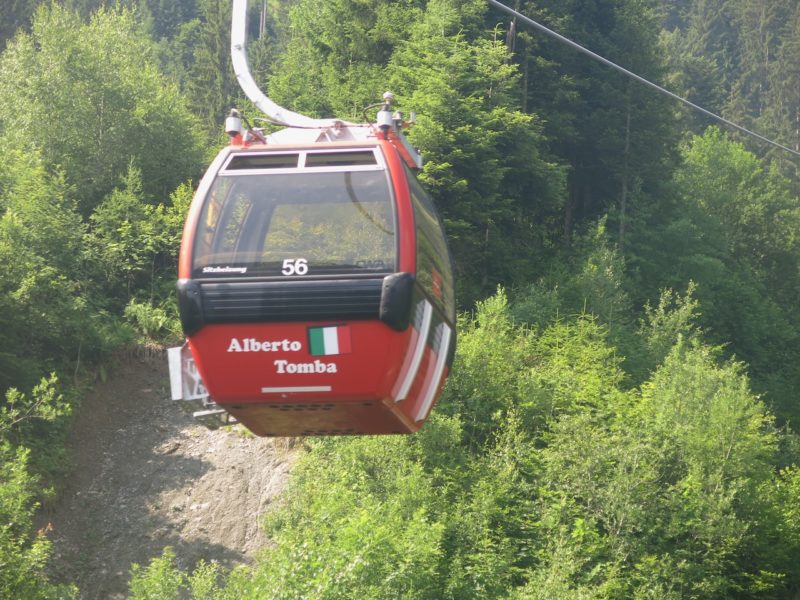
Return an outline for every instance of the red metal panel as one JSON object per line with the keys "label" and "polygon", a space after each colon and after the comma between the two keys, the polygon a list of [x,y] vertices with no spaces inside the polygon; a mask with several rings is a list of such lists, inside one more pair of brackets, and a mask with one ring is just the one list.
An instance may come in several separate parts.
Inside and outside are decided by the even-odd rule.
{"label": "red metal panel", "polygon": [[396,149],[390,142],[383,140],[380,145],[384,155],[392,182],[395,199],[398,222],[399,268],[400,272],[416,273],[416,233],[414,217],[405,170],[401,159]]}
{"label": "red metal panel", "polygon": [[[212,398],[219,404],[306,402],[311,401],[358,401],[388,397],[398,373],[410,332],[398,332],[377,321],[352,321],[339,323],[321,322],[297,323],[244,323],[207,325],[189,339],[189,344],[204,382]],[[310,329],[325,326],[347,328],[350,338],[350,352],[345,348],[332,355],[312,355],[309,338]]]}
{"label": "red metal panel", "polygon": [[[317,322],[309,323],[271,323],[208,325],[188,340],[204,382],[212,398],[258,435],[304,435],[374,433],[409,433],[420,428],[390,400],[390,391],[399,374],[400,364],[411,337],[411,329],[399,333],[377,321],[352,321],[340,323]],[[338,332],[343,337],[349,334],[350,347],[343,345],[337,354],[312,356],[309,330],[319,327],[345,327],[347,332]]]}

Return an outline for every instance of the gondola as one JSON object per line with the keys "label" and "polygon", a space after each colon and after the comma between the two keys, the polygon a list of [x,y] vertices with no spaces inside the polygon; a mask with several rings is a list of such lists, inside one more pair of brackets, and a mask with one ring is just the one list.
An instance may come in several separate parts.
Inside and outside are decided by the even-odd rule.
{"label": "gondola", "polygon": [[453,270],[442,223],[430,197],[415,177],[421,160],[402,135],[403,116],[391,112],[391,95],[386,95],[375,123],[355,125],[337,121],[290,127],[268,136],[241,126],[241,117],[234,111],[226,124],[232,142],[219,153],[200,182],[185,223],[178,268],[178,306],[187,344],[170,355],[173,396],[202,398],[215,412],[224,411],[259,436],[286,436],[414,433],[424,424],[449,374],[455,348],[455,304]]}

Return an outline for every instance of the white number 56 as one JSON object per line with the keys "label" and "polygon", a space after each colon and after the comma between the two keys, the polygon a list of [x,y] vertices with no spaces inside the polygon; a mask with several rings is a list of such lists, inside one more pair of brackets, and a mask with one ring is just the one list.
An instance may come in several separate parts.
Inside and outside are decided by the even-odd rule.
{"label": "white number 56", "polygon": [[283,263],[282,274],[287,276],[296,275],[304,275],[308,273],[308,268],[307,259],[301,258],[295,259],[284,259]]}

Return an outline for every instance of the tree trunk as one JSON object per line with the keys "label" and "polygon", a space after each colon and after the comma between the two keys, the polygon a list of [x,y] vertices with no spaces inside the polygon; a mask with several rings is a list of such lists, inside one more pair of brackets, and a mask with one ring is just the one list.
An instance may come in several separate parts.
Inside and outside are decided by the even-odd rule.
{"label": "tree trunk", "polygon": [[622,182],[622,186],[619,210],[619,227],[618,242],[620,255],[624,256],[625,232],[626,223],[627,201],[629,185],[629,163],[630,141],[631,109],[630,93],[628,93],[625,132],[625,137],[623,157]]}

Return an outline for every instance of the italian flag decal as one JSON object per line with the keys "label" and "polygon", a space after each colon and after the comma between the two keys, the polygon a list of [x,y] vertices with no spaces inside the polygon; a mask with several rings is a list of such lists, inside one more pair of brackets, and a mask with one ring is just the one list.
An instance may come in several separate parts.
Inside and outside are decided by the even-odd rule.
{"label": "italian flag decal", "polygon": [[311,356],[324,356],[344,354],[349,354],[351,351],[351,346],[350,327],[345,325],[340,326],[314,327],[308,329],[309,347]]}

